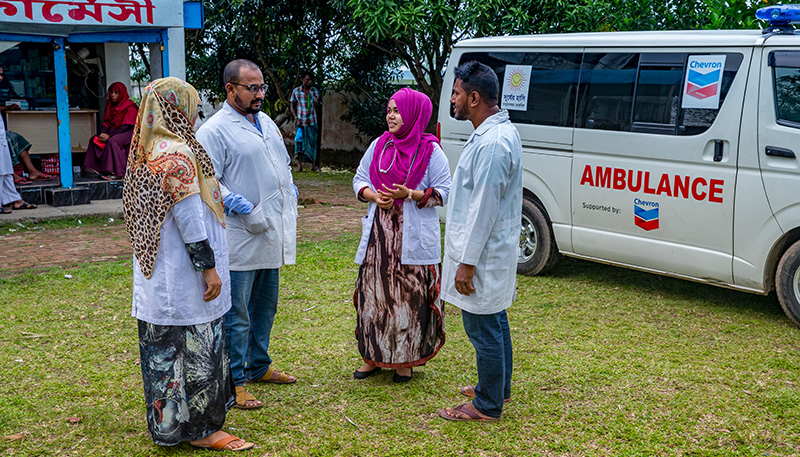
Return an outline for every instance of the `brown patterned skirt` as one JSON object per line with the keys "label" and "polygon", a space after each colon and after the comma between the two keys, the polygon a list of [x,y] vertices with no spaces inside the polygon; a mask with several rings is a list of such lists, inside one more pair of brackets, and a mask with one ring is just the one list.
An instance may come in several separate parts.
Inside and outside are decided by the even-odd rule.
{"label": "brown patterned skirt", "polygon": [[364,260],[359,270],[354,297],[357,319],[355,334],[363,360],[371,365],[394,369],[423,365],[437,354],[445,341],[443,304],[438,298],[440,290],[440,265],[401,265],[403,214],[401,205],[395,205],[388,211],[377,208]]}

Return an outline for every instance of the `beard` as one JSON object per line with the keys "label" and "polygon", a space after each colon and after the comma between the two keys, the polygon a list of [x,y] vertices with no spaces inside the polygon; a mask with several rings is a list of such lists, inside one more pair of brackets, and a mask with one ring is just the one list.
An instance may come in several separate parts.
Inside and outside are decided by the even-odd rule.
{"label": "beard", "polygon": [[464,116],[463,111],[459,110],[456,104],[451,104],[451,112],[453,115],[454,119],[463,121],[464,120],[469,120]]}
{"label": "beard", "polygon": [[234,98],[234,101],[238,108],[242,111],[249,114],[257,114],[260,110],[260,104],[262,101],[262,99],[253,99],[248,106],[245,104],[237,94]]}

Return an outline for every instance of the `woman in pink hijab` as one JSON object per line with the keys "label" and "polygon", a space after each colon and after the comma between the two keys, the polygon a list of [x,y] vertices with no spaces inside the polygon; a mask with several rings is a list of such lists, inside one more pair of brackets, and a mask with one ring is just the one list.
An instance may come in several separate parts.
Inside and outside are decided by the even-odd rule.
{"label": "woman in pink hijab", "polygon": [[437,208],[446,204],[450,186],[450,175],[448,162],[435,136],[423,132],[432,115],[432,103],[427,96],[415,90],[404,88],[395,93],[388,102],[386,116],[388,130],[372,143],[364,155],[353,181],[354,190],[359,200],[369,203],[367,216],[362,219],[362,235],[355,260],[360,266],[354,296],[354,304],[357,312],[356,337],[364,365],[354,372],[354,379],[363,379],[380,372],[382,368],[394,369],[393,382],[411,381],[413,367],[423,365],[435,356],[445,342],[443,305],[438,298],[440,288],[441,232]]}

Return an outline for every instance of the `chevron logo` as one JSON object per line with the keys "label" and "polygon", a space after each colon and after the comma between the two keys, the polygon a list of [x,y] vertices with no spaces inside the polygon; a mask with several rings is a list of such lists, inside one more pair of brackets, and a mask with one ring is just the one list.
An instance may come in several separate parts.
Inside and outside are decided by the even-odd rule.
{"label": "chevron logo", "polygon": [[659,228],[659,212],[658,203],[641,201],[638,198],[634,200],[634,224],[646,231],[654,230]]}
{"label": "chevron logo", "polygon": [[714,96],[718,93],[719,85],[718,81],[719,81],[721,70],[715,70],[707,73],[703,73],[690,69],[687,80],[687,84],[686,95],[699,99],[703,99]]}

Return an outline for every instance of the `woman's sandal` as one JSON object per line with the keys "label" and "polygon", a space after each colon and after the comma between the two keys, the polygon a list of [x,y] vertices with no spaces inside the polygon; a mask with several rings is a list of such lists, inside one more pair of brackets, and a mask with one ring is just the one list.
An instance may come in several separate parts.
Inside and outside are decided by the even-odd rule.
{"label": "woman's sandal", "polygon": [[[236,436],[231,435],[227,437],[218,440],[209,446],[204,446],[192,444],[192,446],[204,449],[208,449],[224,451],[242,451],[253,448],[255,444],[251,442],[247,442]],[[231,442],[237,440],[244,441],[244,444],[236,448],[232,449],[225,449],[225,446]]]}
{"label": "woman's sandal", "polygon": [[246,392],[244,386],[235,386],[236,402],[233,406],[236,408],[246,410],[262,408],[263,404],[253,405],[247,405],[247,401],[258,401],[254,396]]}
{"label": "woman's sandal", "polygon": [[[490,422],[499,421],[499,417],[495,418],[484,415],[475,409],[471,401],[453,408],[446,408],[438,411],[438,414],[444,419],[452,421],[464,421],[479,422],[486,421]],[[463,416],[455,416],[450,413],[455,411],[459,413]],[[472,408],[468,410],[468,404]]]}
{"label": "woman's sandal", "polygon": [[[475,391],[475,386],[465,386],[460,388],[460,393],[465,396],[473,398],[476,396]],[[510,398],[506,398],[505,400],[504,398],[504,403],[506,403],[510,402]]]}

